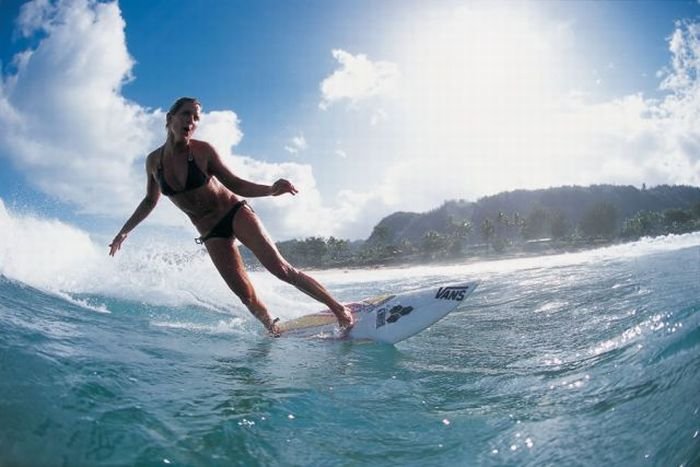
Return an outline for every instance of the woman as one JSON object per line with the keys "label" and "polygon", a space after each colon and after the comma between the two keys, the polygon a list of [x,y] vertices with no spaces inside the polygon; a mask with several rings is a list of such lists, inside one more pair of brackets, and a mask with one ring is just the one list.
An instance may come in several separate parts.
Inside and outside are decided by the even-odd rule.
{"label": "woman", "polygon": [[239,178],[226,167],[216,150],[206,142],[192,139],[200,119],[201,105],[195,98],[182,97],[173,104],[166,116],[167,138],[164,145],[150,153],[146,160],[147,184],[146,195],[109,246],[111,257],[118,251],[129,233],[152,212],[162,193],[188,216],[201,235],[196,241],[205,246],[215,266],[227,284],[265,328],[274,335],[279,335],[279,329],[263,303],[257,296],[246,272],[239,252],[233,242],[236,238],[253,252],[264,267],[277,277],[291,284],[328,307],[336,315],[341,329],[348,330],[353,324],[352,314],[343,305],[336,301],[324,287],[312,278],[291,266],[281,255],[267,234],[257,216],[242,197],[278,196],[287,193],[294,195],[298,192],[289,180],[279,179],[272,186],[258,184]]}

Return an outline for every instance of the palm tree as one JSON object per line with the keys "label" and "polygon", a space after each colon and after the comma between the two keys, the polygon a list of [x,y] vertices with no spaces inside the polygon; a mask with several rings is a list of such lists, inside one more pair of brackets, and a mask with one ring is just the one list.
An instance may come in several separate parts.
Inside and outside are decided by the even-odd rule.
{"label": "palm tree", "polygon": [[450,254],[456,255],[461,253],[462,249],[473,229],[472,225],[468,220],[464,220],[460,222],[452,221],[449,231],[449,245],[448,249]]}
{"label": "palm tree", "polygon": [[493,222],[487,217],[481,222],[480,228],[481,234],[486,243],[490,243],[490,242],[493,237],[495,233],[495,227]]}

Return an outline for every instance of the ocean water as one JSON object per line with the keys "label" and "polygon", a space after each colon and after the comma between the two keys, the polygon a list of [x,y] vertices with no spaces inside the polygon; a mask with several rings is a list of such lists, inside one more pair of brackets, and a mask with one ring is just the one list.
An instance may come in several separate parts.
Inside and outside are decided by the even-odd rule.
{"label": "ocean water", "polygon": [[[314,274],[342,300],[350,301],[377,294],[474,279],[482,280],[476,292],[451,314],[422,333],[395,346],[316,339],[269,339],[228,291],[201,250],[190,244],[164,244],[133,235],[117,258],[108,258],[104,242],[61,222],[10,212],[0,203],[0,465],[246,465],[417,465],[545,465],[700,466],[700,234],[664,237],[580,253],[455,265],[355,271],[325,271]],[[275,315],[290,318],[319,309],[313,301],[264,273],[254,272],[251,278]]]}

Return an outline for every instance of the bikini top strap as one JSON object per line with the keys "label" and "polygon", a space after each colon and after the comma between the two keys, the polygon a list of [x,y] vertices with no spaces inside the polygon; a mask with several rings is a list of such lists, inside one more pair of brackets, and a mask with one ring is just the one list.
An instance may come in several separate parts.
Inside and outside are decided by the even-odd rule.
{"label": "bikini top strap", "polygon": [[163,166],[164,150],[165,145],[164,144],[161,148],[159,163],[158,170],[163,170]]}

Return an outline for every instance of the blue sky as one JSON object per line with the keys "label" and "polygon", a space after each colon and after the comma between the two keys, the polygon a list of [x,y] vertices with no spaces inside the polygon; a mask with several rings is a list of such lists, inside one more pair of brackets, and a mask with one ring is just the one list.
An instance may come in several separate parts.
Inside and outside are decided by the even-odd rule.
{"label": "blue sky", "polygon": [[[700,134],[693,119],[700,109],[696,83],[699,4],[695,1],[576,2],[338,1],[151,1],[93,2],[85,0],[24,2],[0,0],[0,58],[2,69],[0,96],[0,201],[12,210],[34,212],[75,224],[90,232],[106,235],[117,229],[143,196],[143,156],[163,141],[163,110],[179,95],[198,96],[206,111],[198,136],[213,141],[235,172],[263,183],[285,175],[302,189],[297,198],[256,200],[254,205],[276,240],[322,234],[364,239],[381,217],[395,211],[425,211],[449,199],[474,199],[503,190],[592,183],[700,184]],[[192,229],[164,198],[146,228]]]}

